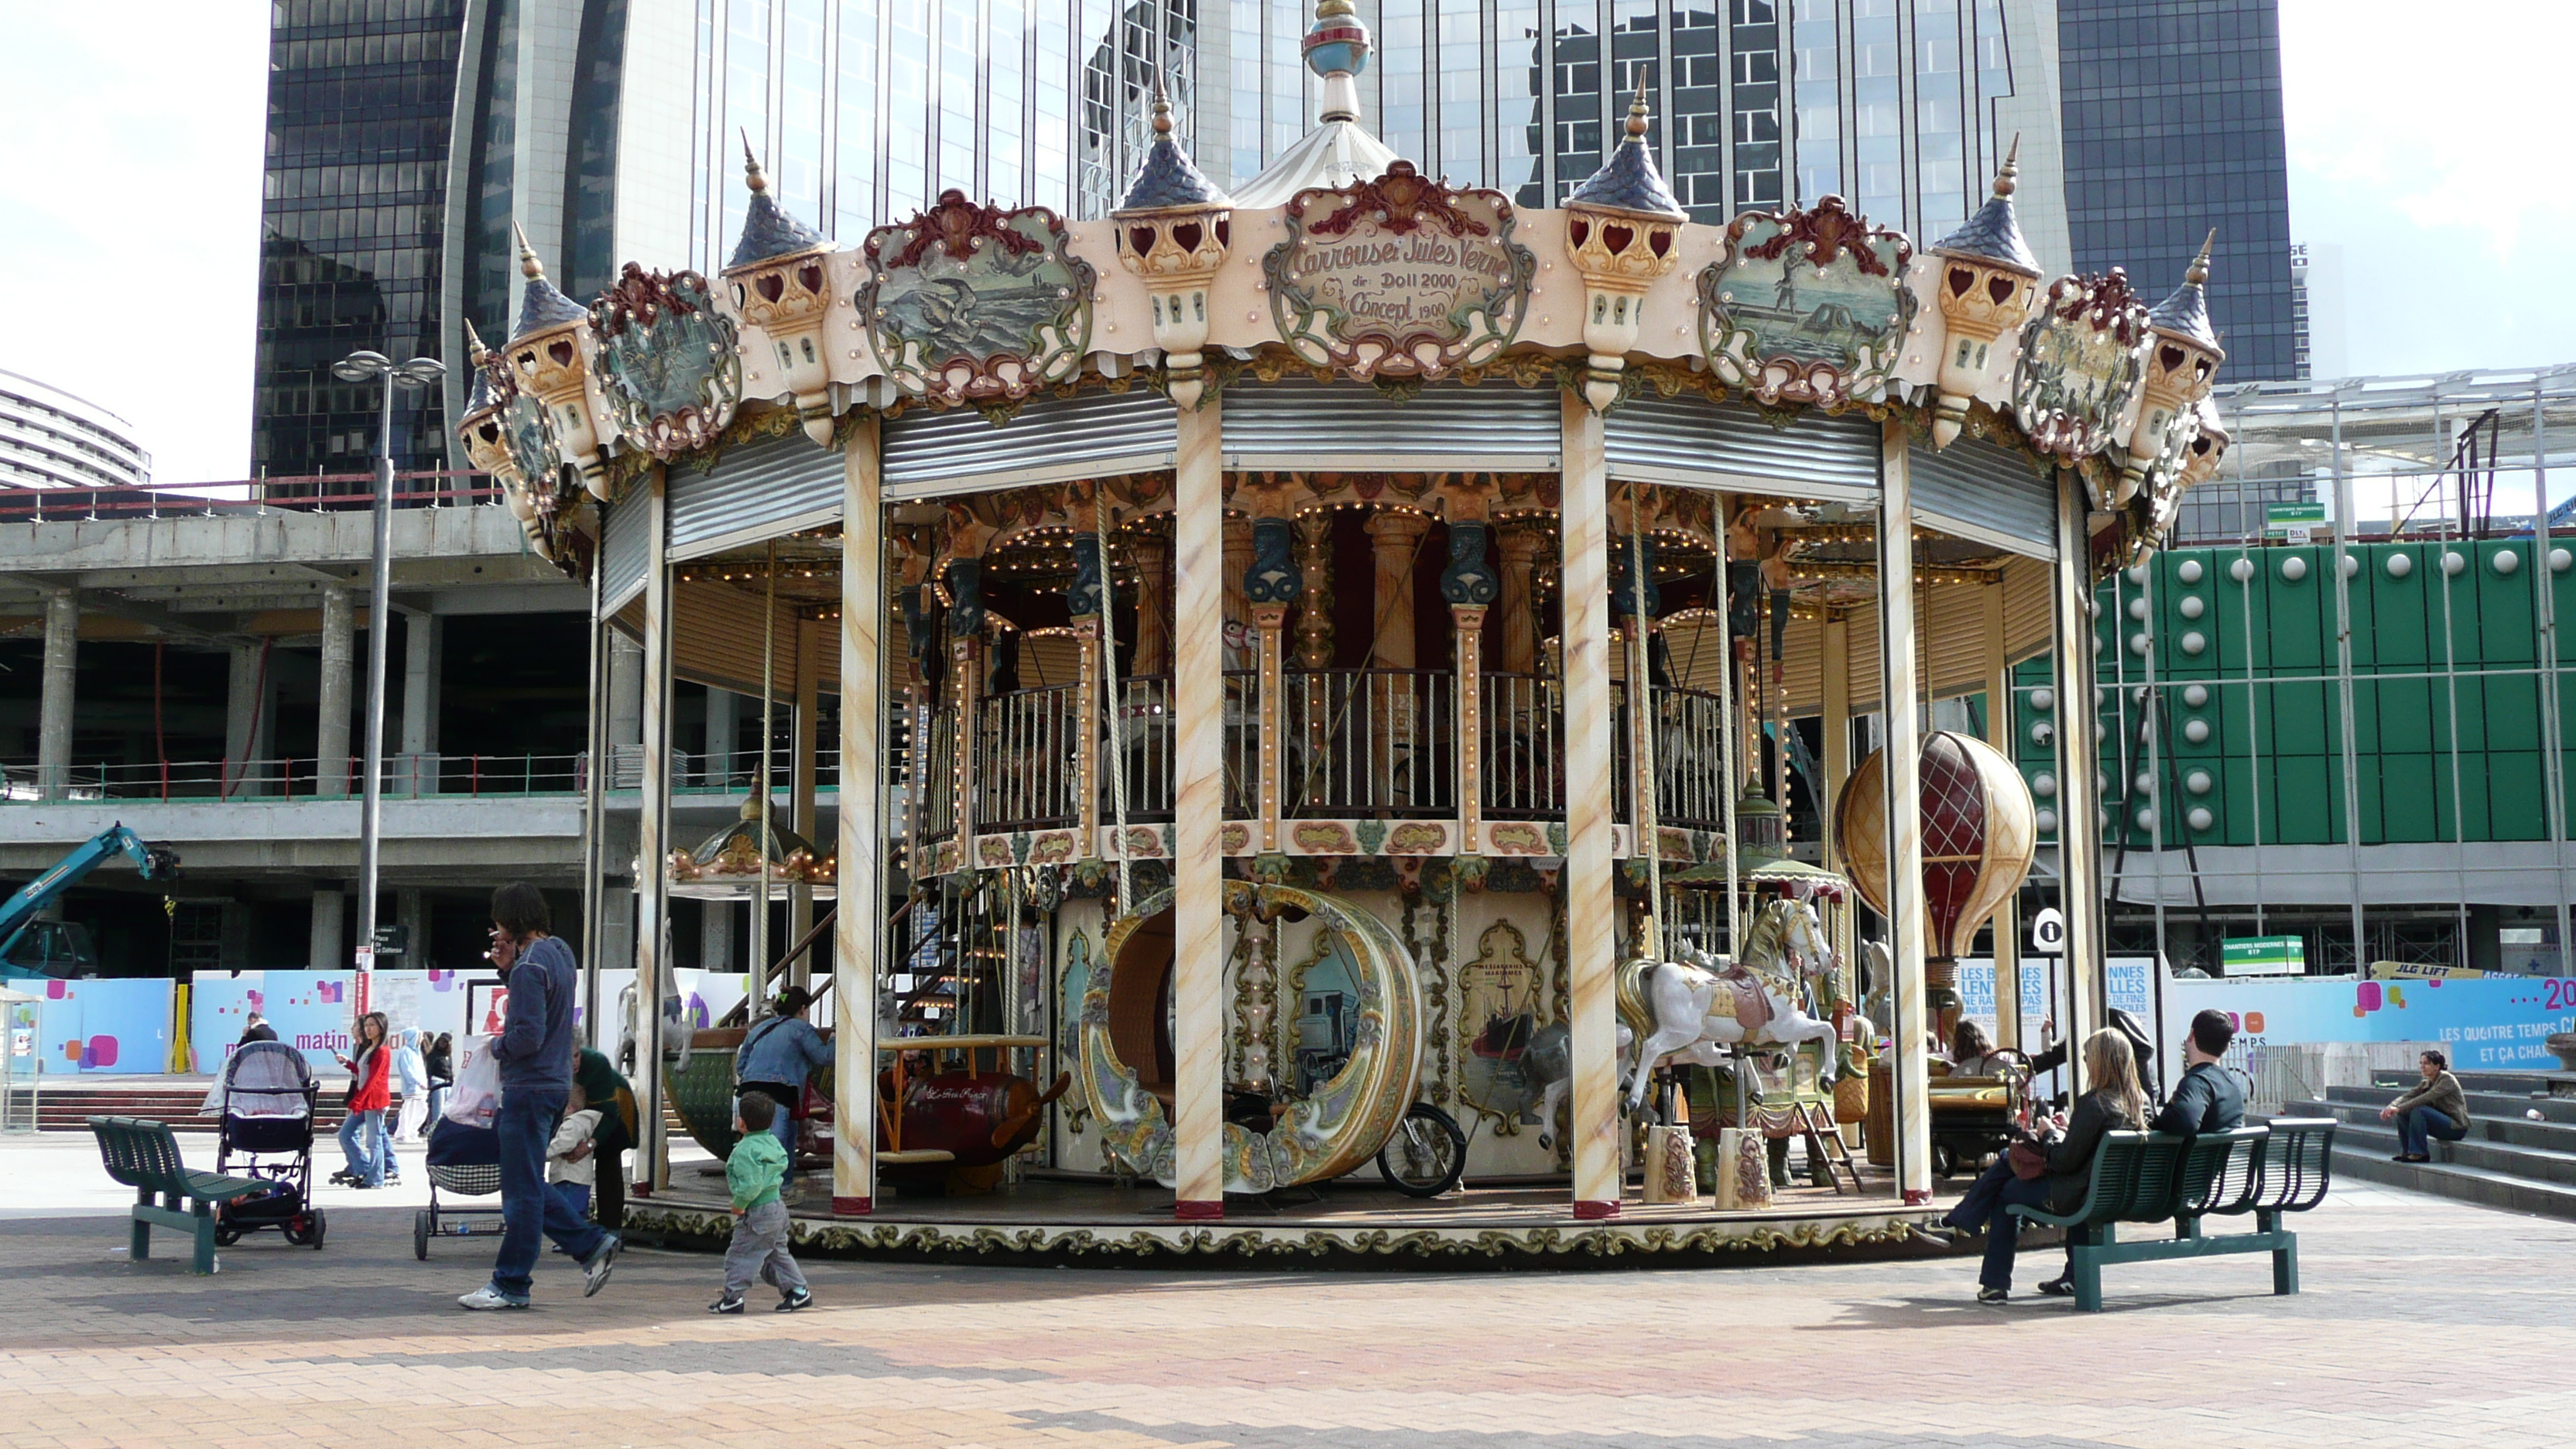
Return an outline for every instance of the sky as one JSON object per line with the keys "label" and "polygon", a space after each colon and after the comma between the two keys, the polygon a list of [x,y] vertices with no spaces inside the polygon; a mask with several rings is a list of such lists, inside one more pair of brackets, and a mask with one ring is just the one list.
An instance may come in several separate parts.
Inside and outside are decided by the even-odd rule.
{"label": "sky", "polygon": [[[164,484],[242,479],[248,465],[267,20],[266,0],[127,0],[111,8],[0,0],[0,267],[10,302],[0,314],[0,367],[39,378],[114,410],[133,424]],[[2559,278],[2576,213],[2576,171],[2565,164],[2566,55],[2576,36],[2576,7],[2565,0],[2280,0],[2292,227],[2299,241],[2340,248],[2347,371],[2397,375],[2576,362],[2576,289]]]}

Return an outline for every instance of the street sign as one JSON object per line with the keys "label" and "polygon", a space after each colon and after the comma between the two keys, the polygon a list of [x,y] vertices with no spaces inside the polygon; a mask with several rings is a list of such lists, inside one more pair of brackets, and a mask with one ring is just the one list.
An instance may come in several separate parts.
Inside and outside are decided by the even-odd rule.
{"label": "street sign", "polygon": [[374,943],[375,954],[379,956],[400,956],[406,954],[407,934],[405,927],[399,924],[383,924],[376,928]]}
{"label": "street sign", "polygon": [[2227,938],[2222,940],[2220,958],[2221,974],[2228,977],[2262,975],[2304,975],[2304,940],[2301,936],[2281,935],[2246,938]]}
{"label": "street sign", "polygon": [[2067,937],[2067,926],[2062,912],[2055,907],[2039,909],[2032,918],[2030,928],[2030,949],[2033,955],[2054,956],[2063,955]]}
{"label": "street sign", "polygon": [[2326,505],[2321,501],[2274,502],[2265,504],[2265,538],[2284,540],[2295,545],[2309,545],[2315,532],[2324,530],[2328,521]]}

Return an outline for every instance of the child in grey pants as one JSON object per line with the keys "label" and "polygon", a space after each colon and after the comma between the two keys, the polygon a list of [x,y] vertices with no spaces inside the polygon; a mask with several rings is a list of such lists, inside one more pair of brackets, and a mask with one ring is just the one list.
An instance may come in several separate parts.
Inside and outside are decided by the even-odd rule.
{"label": "child in grey pants", "polygon": [[726,1172],[735,1222],[725,1259],[724,1295],[709,1307],[712,1313],[738,1315],[745,1311],[744,1297],[755,1277],[780,1289],[783,1296],[775,1311],[793,1313],[814,1302],[805,1277],[789,1251],[790,1217],[779,1195],[788,1167],[785,1150],[772,1130],[777,1104],[763,1092],[748,1092],[737,1097],[733,1124],[739,1138],[728,1160]]}

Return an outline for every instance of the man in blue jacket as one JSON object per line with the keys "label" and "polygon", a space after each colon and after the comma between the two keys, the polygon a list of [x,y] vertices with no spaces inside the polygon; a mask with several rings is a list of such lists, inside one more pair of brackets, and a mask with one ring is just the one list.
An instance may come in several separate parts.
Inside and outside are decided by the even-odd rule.
{"label": "man in blue jacket", "polygon": [[524,1309],[529,1306],[533,1271],[544,1238],[550,1238],[585,1267],[585,1297],[605,1285],[622,1244],[619,1237],[581,1219],[545,1185],[546,1152],[564,1113],[573,1072],[578,971],[571,949],[550,933],[550,912],[540,891],[521,881],[494,891],[491,961],[505,973],[509,996],[505,1029],[489,1046],[499,1068],[502,1093],[494,1124],[498,1146],[504,1228],[491,1282],[458,1300],[468,1310]]}

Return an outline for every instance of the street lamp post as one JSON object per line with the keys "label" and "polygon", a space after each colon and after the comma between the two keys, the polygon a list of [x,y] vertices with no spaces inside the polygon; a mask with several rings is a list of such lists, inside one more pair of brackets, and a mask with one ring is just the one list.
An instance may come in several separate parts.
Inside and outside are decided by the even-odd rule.
{"label": "street lamp post", "polygon": [[333,365],[334,375],[346,382],[381,381],[379,437],[374,469],[373,528],[361,829],[356,1011],[368,1011],[377,926],[380,865],[381,784],[389,621],[390,543],[394,475],[391,436],[395,387],[426,388],[444,377],[443,363],[420,357],[397,365],[380,353],[361,350]]}

